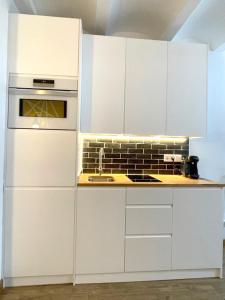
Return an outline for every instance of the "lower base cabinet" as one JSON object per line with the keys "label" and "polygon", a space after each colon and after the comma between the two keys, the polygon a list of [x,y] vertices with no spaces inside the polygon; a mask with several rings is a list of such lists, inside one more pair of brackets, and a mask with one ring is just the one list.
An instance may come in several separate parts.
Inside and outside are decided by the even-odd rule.
{"label": "lower base cabinet", "polygon": [[193,277],[196,276],[195,271],[202,272],[211,270],[213,276],[219,276],[222,265],[223,196],[223,189],[217,188],[173,188],[169,189],[159,188],[110,188],[91,187],[87,188],[78,188],[77,213],[76,262],[76,275],[88,275],[120,273],[127,273],[129,278],[129,273],[166,271],[168,276],[168,271],[175,272],[193,272]]}
{"label": "lower base cabinet", "polygon": [[5,191],[5,253],[4,278],[35,276],[68,275],[73,274],[73,257],[74,253],[73,249],[74,237],[74,213],[75,191],[73,188],[58,189],[44,188],[26,188],[7,188]]}
{"label": "lower base cabinet", "polygon": [[[84,187],[78,188],[77,195],[76,210],[74,205],[75,201],[75,188],[6,188],[5,193],[5,209],[4,278],[21,278],[72,275],[74,271],[74,251],[75,249],[75,277],[81,277],[85,281],[86,275],[103,277],[108,274],[112,274],[102,281],[107,281],[124,275],[126,280],[130,278],[139,279],[139,274],[148,273],[163,274],[163,270],[169,276],[177,272],[181,274],[188,272],[189,276],[196,276],[196,270],[204,277],[206,273],[214,277],[221,273],[222,263],[223,209],[223,189],[217,188],[176,188],[165,191],[163,188],[135,189],[111,187]],[[90,276],[86,281],[91,282]],[[76,245],[74,249],[74,236]]]}
{"label": "lower base cabinet", "polygon": [[139,236],[131,236],[126,238],[125,249],[125,272],[151,271],[166,270],[171,270],[171,236],[145,236],[147,237]]}
{"label": "lower base cabinet", "polygon": [[77,213],[77,226],[76,249],[76,265],[75,269],[77,274],[89,274],[112,273],[117,273],[124,272],[124,245],[125,223],[125,189],[113,188],[78,188]]}

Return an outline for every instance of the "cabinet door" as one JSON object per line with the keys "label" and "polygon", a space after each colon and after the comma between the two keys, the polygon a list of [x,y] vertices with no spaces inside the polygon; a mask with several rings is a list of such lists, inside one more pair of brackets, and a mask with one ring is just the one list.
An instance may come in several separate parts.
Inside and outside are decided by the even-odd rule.
{"label": "cabinet door", "polygon": [[222,242],[223,220],[223,194],[221,189],[201,189],[175,189],[174,193],[173,210],[173,229],[172,266],[173,269],[181,269],[222,268]]}
{"label": "cabinet door", "polygon": [[48,130],[40,130],[18,129],[15,130],[7,129],[7,150],[6,181],[6,186],[71,186],[71,187],[75,186],[76,178],[75,170],[76,154],[76,131]]}
{"label": "cabinet door", "polygon": [[16,189],[6,189],[5,194],[5,260],[4,277],[11,277],[36,276],[61,275],[73,275],[73,269],[74,213],[74,200],[75,194],[74,189],[26,189],[18,188]]}
{"label": "cabinet door", "polygon": [[15,73],[30,74],[55,75],[62,76],[78,76],[79,45],[80,29],[80,19],[60,18],[44,16],[12,14],[9,19],[9,72]]}
{"label": "cabinet door", "polygon": [[126,60],[126,73],[125,106],[125,133],[136,134],[165,134],[166,120],[166,95],[167,73],[167,42],[132,39],[127,39]]}
{"label": "cabinet door", "polygon": [[124,272],[124,246],[125,224],[125,189],[109,188],[82,188],[78,189],[77,212],[77,227],[76,250],[76,273],[78,274],[105,273]]}
{"label": "cabinet door", "polygon": [[167,135],[192,136],[202,136],[206,135],[207,99],[207,46],[199,44],[177,43],[168,43],[168,77],[167,100]]}
{"label": "cabinet door", "polygon": [[125,39],[123,38],[100,36],[84,35],[83,40],[83,47],[82,58],[83,62],[82,67],[82,95],[81,118],[81,132],[100,133],[122,133],[124,128],[124,95],[125,73]]}

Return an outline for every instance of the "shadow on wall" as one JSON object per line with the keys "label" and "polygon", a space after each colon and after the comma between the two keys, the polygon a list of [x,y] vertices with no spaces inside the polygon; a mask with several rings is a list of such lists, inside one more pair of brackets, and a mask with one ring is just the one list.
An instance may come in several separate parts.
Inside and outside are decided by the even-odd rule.
{"label": "shadow on wall", "polygon": [[205,177],[214,180],[225,183],[225,128],[224,124],[225,116],[225,77],[225,52],[210,52],[209,55],[208,78],[208,134],[206,138],[190,139],[190,155],[193,154],[198,155],[200,159],[199,166],[199,172],[201,177]]}

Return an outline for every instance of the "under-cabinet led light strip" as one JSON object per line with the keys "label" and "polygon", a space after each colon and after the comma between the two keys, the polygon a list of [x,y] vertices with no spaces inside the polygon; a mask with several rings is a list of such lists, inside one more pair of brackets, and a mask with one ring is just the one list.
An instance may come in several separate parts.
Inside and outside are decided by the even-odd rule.
{"label": "under-cabinet led light strip", "polygon": [[95,140],[98,139],[107,139],[115,141],[121,141],[119,140],[130,141],[138,141],[142,142],[143,141],[156,142],[160,142],[160,143],[164,142],[168,142],[183,143],[187,141],[187,137],[181,137],[161,136],[137,136],[131,135],[133,136],[123,135],[107,135],[103,134],[99,135],[93,134],[81,134],[82,138],[85,139]]}

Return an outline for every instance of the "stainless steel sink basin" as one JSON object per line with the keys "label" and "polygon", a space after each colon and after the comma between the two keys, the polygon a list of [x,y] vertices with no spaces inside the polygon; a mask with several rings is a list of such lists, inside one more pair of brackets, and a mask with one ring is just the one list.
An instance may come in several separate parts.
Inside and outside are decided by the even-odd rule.
{"label": "stainless steel sink basin", "polygon": [[113,182],[114,180],[115,179],[111,176],[97,175],[95,176],[94,174],[93,176],[89,176],[88,179],[89,182],[100,182],[98,183],[105,182]]}

